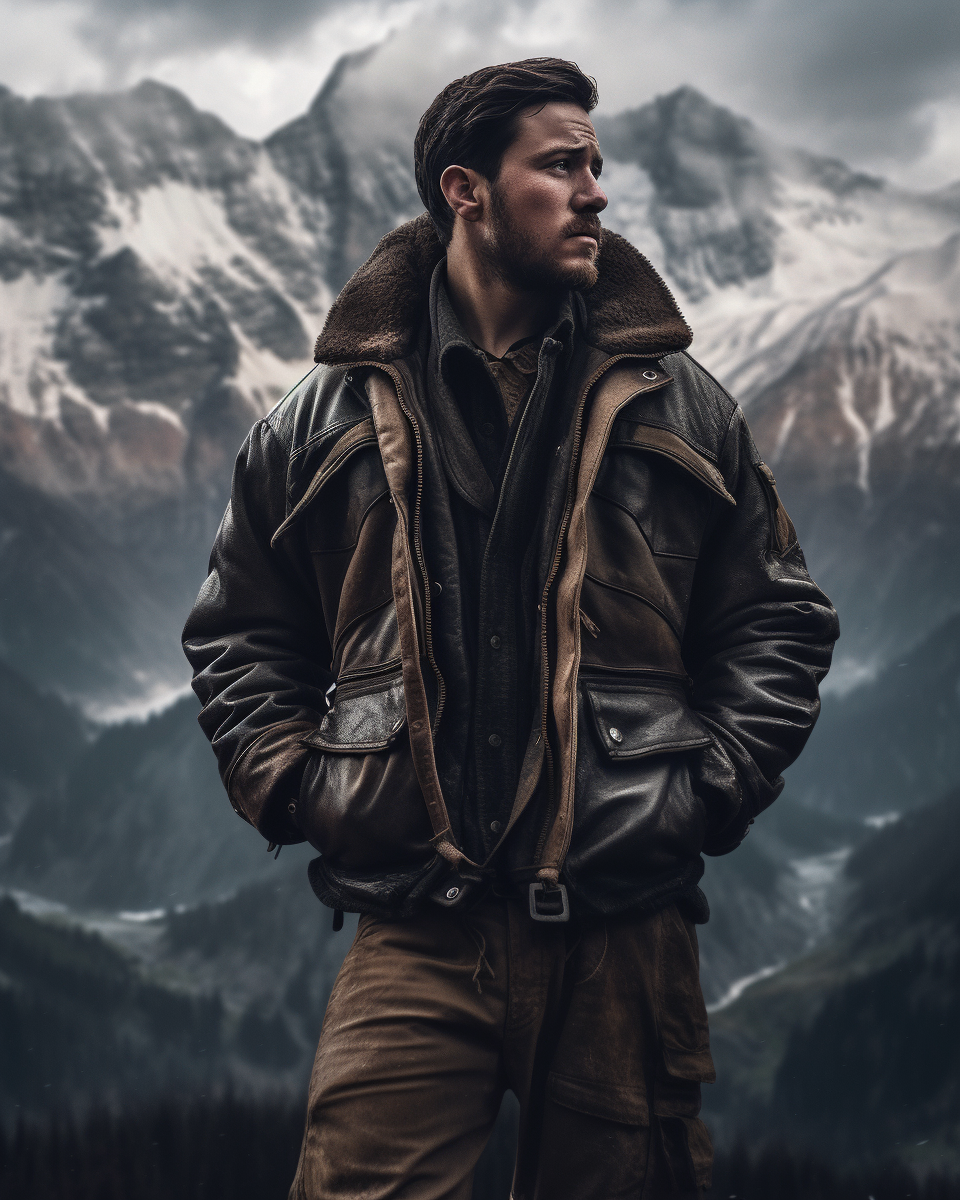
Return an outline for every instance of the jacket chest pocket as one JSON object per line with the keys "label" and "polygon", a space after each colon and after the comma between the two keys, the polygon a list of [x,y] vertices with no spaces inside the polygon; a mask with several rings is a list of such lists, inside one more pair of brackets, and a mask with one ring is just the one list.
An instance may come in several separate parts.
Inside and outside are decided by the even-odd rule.
{"label": "jacket chest pocket", "polygon": [[735,504],[721,473],[711,461],[672,431],[621,420],[616,424],[594,491],[629,511],[655,555],[694,559],[698,556],[702,538],[719,501]]}
{"label": "jacket chest pocket", "polygon": [[355,551],[362,539],[364,527],[376,509],[389,505],[389,491],[378,448],[375,442],[364,444],[329,477],[305,516],[305,536],[308,550],[313,554],[334,554]]}
{"label": "jacket chest pocket", "polygon": [[[359,646],[359,658],[375,663],[391,656],[396,621],[377,613],[392,602],[391,557],[396,520],[372,419],[366,417],[343,433],[313,471],[309,484],[273,537],[274,545],[295,530],[311,557],[328,636],[338,662],[344,657],[342,644],[349,635]],[[357,628],[368,617],[369,630]],[[365,652],[363,641],[371,644]]]}

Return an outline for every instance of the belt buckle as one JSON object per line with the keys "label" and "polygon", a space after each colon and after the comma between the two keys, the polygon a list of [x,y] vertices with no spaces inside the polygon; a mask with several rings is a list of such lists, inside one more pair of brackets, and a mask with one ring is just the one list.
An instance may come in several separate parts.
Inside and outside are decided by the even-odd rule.
{"label": "belt buckle", "polygon": [[529,884],[529,910],[531,918],[536,921],[551,923],[569,921],[570,915],[567,887],[562,884],[549,884],[542,881],[534,881]]}

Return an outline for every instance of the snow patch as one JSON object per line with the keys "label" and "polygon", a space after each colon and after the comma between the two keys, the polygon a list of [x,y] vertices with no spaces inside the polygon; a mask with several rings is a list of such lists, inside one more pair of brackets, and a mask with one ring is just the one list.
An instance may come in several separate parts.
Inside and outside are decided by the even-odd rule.
{"label": "snow patch", "polygon": [[781,962],[762,968],[733,982],[727,990],[715,1003],[706,1006],[709,1014],[718,1012],[728,1007],[741,997],[746,990],[754,984],[770,977],[782,970],[786,964]]}
{"label": "snow patch", "polygon": [[793,860],[789,864],[791,872],[784,881],[784,889],[808,920],[808,947],[812,947],[828,930],[837,886],[853,848],[849,846],[825,853]]}
{"label": "snow patch", "polygon": [[71,300],[70,292],[60,275],[37,276],[26,272],[17,279],[0,283],[0,403],[22,414],[56,419],[59,412],[59,392],[63,387],[74,391],[52,362],[52,345],[58,316]]}
{"label": "snow patch", "polygon": [[890,812],[868,816],[863,818],[863,824],[874,830],[880,830],[899,821],[902,815],[899,811],[890,811]]}

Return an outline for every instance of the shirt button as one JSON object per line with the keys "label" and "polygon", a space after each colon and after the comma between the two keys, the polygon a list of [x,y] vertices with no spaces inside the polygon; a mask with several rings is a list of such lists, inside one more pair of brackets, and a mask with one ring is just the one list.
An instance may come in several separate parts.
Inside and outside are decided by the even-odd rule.
{"label": "shirt button", "polygon": [[486,436],[492,436],[494,432],[494,425],[490,422],[484,422],[481,426],[481,432]]}
{"label": "shirt button", "polygon": [[496,733],[491,733],[488,738],[488,743],[493,747],[499,747],[501,743],[501,739],[500,735]]}
{"label": "shirt button", "polygon": [[490,830],[494,833],[499,833],[501,829],[501,824],[498,820],[493,820],[490,825]]}
{"label": "shirt button", "polygon": [[501,638],[497,635],[493,635],[490,639],[490,643],[491,647],[495,649],[499,649],[501,645]]}

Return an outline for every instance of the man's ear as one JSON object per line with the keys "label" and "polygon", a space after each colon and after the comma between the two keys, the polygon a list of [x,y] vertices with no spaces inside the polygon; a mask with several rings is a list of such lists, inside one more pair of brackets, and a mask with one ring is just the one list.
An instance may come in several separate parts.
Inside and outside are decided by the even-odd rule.
{"label": "man's ear", "polygon": [[443,172],[440,178],[440,187],[454,214],[471,223],[480,220],[485,210],[488,189],[486,181],[477,171],[455,165],[449,165]]}

